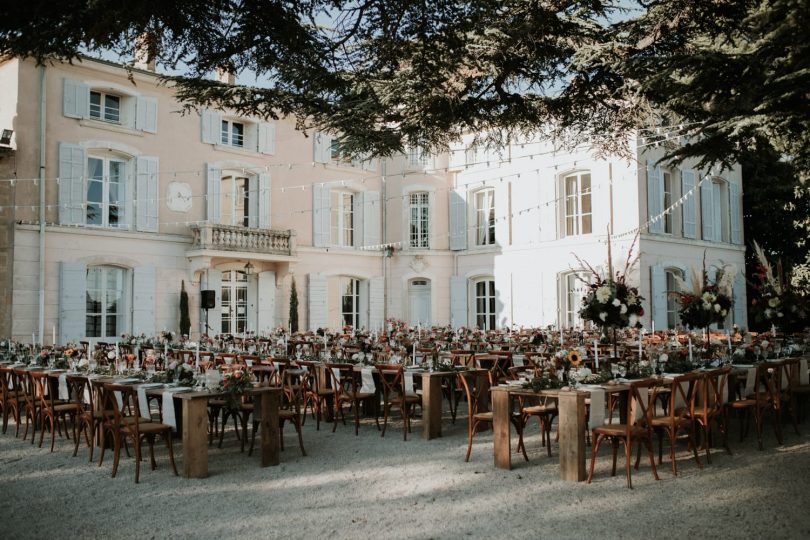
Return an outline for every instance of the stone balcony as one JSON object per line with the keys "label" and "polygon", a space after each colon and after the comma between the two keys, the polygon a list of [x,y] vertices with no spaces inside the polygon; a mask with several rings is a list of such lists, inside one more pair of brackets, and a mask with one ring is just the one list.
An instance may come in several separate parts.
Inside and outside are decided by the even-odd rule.
{"label": "stone balcony", "polygon": [[234,252],[248,254],[290,257],[295,257],[295,233],[291,230],[278,230],[258,229],[235,226],[215,224],[202,224],[191,226],[192,236],[191,252]]}

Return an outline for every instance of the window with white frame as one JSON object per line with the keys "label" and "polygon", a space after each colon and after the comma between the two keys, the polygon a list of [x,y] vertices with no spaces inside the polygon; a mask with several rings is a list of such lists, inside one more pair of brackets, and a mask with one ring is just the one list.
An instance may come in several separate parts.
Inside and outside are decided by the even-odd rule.
{"label": "window with white frame", "polygon": [[110,266],[94,266],[87,268],[85,321],[85,335],[90,338],[100,338],[117,337],[123,330],[125,310],[125,283],[126,269]]}
{"label": "window with white frame", "polygon": [[86,224],[104,227],[121,227],[125,225],[124,215],[124,202],[126,198],[126,162],[121,159],[89,156],[87,162],[86,203]]}
{"label": "window with white frame", "polygon": [[474,192],[474,205],[476,218],[475,243],[479,246],[495,245],[495,192],[493,188],[488,188]]}
{"label": "window with white frame", "polygon": [[496,328],[496,298],[495,281],[491,278],[483,278],[477,280],[473,283],[475,300],[475,316],[476,326],[483,330],[492,330]]}
{"label": "window with white frame", "polygon": [[120,123],[121,119],[121,97],[117,95],[96,91],[90,91],[89,96],[89,117],[95,119],[113,123]]}
{"label": "window with white frame", "polygon": [[680,324],[679,311],[680,302],[677,295],[680,291],[678,278],[683,278],[683,274],[680,269],[672,268],[665,269],[666,283],[666,299],[667,321],[667,328],[674,329]]}
{"label": "window with white frame", "polygon": [[354,207],[355,195],[353,192],[341,190],[333,190],[330,192],[331,230],[331,244],[333,245],[349,247],[354,245],[355,218],[354,213]]}
{"label": "window with white frame", "polygon": [[429,192],[416,192],[409,195],[409,208],[410,248],[429,248]]}
{"label": "window with white frame", "polygon": [[245,145],[245,123],[224,119],[221,122],[221,144],[239,148],[243,148]]}
{"label": "window with white frame", "polygon": [[[665,211],[672,205],[673,197],[672,191],[673,187],[672,174],[668,171],[663,171],[662,174],[663,196],[663,210]],[[665,212],[663,216],[664,233],[669,234],[673,233],[673,212]]]}
{"label": "window with white frame", "polygon": [[562,179],[563,189],[563,205],[564,211],[563,215],[565,236],[592,234],[591,174],[588,172],[578,172],[566,176]]}
{"label": "window with white frame", "polygon": [[352,278],[341,278],[340,282],[341,292],[341,316],[342,324],[350,326],[355,329],[359,327],[360,306],[360,284],[359,280]]}
{"label": "window with white frame", "polygon": [[226,225],[235,225],[248,227],[250,222],[250,187],[251,179],[244,177],[233,175],[222,176],[220,193],[221,201],[220,223]]}
{"label": "window with white frame", "polygon": [[409,167],[423,167],[427,166],[427,154],[421,149],[417,147],[412,147],[408,149],[407,162]]}
{"label": "window with white frame", "polygon": [[583,321],[579,314],[582,307],[582,301],[588,292],[591,274],[586,272],[569,272],[562,275],[561,305],[564,325],[569,328],[578,327],[583,325]]}

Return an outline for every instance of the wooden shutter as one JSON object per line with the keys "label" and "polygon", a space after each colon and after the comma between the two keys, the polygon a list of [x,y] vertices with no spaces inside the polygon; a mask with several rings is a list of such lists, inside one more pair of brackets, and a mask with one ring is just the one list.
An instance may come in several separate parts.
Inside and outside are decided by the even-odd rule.
{"label": "wooden shutter", "polygon": [[217,111],[209,109],[203,109],[201,112],[201,134],[203,143],[214,144],[220,144],[221,140],[221,115]]}
{"label": "wooden shutter", "polygon": [[449,248],[456,251],[467,249],[467,207],[465,199],[456,191],[449,191],[449,217],[450,231]]}
{"label": "wooden shutter", "polygon": [[328,247],[330,238],[330,190],[328,186],[324,184],[316,183],[312,185],[313,201],[313,247]]}
{"label": "wooden shutter", "polygon": [[62,261],[60,265],[59,282],[59,343],[64,344],[68,342],[77,343],[86,336],[86,277],[87,269],[85,263]]}
{"label": "wooden shutter", "polygon": [[327,280],[324,275],[317,273],[310,273],[308,276],[308,330],[314,331],[318,328],[327,328]]}
{"label": "wooden shutter", "polygon": [[269,229],[271,226],[271,204],[272,200],[271,195],[271,178],[269,173],[262,173],[258,175],[259,186],[258,193],[258,228]]}
{"label": "wooden shutter", "polygon": [[652,319],[657,329],[666,329],[668,324],[667,315],[667,287],[666,272],[662,265],[655,265],[650,267],[651,281],[651,291]]}
{"label": "wooden shutter", "polygon": [[133,335],[147,334],[147,336],[154,335],[155,331],[155,305],[156,271],[154,267],[150,266],[138,266],[133,269],[133,296],[132,319],[132,331]]}
{"label": "wooden shutter", "polygon": [[137,158],[136,207],[137,222],[136,226],[138,231],[153,232],[158,232],[159,204],[159,157],[142,156]]}
{"label": "wooden shutter", "polygon": [[467,285],[467,279],[459,276],[450,276],[450,297],[451,321],[454,327],[468,326],[468,303],[467,296],[468,292]]}
{"label": "wooden shutter", "polygon": [[384,305],[385,301],[384,278],[380,277],[374,277],[369,280],[369,318],[368,327],[372,330],[382,330],[384,323]]}
{"label": "wooden shutter", "polygon": [[702,240],[715,241],[714,210],[713,192],[712,188],[713,184],[710,180],[706,180],[701,184],[700,193],[702,236]]}
{"label": "wooden shutter", "polygon": [[650,233],[659,234],[664,233],[664,221],[661,215],[663,208],[662,176],[660,168],[647,165],[647,173],[648,219],[654,220],[649,225],[648,229]]}
{"label": "wooden shutter", "polygon": [[211,164],[207,164],[207,190],[206,194],[207,202],[207,219],[208,223],[216,224],[220,222],[221,215],[220,200],[221,196],[220,192],[221,188],[221,169]]}
{"label": "wooden shutter", "polygon": [[142,96],[137,97],[136,124],[136,129],[151,133],[157,133],[157,116],[158,103],[157,98]]}
{"label": "wooden shutter", "polygon": [[729,183],[730,210],[731,240],[732,244],[742,244],[742,203],[740,190],[740,186],[734,183]]}
{"label": "wooden shutter", "polygon": [[363,246],[375,246],[380,244],[381,240],[380,232],[381,210],[381,200],[379,191],[367,191],[362,194],[363,205],[362,203],[363,237]]}
{"label": "wooden shutter", "polygon": [[67,117],[76,118],[87,118],[89,115],[89,86],[79,81],[68,79],[63,79],[63,115]]}
{"label": "wooden shutter", "polygon": [[693,239],[697,237],[696,226],[696,208],[697,192],[693,192],[687,195],[695,186],[695,173],[690,170],[683,170],[681,175],[682,183],[682,195],[687,196],[682,206],[683,237]]}
{"label": "wooden shutter", "polygon": [[258,152],[265,154],[276,154],[276,134],[275,125],[271,123],[260,123],[258,126]]}
{"label": "wooden shutter", "polygon": [[60,143],[59,148],[59,224],[84,224],[86,216],[85,207],[85,196],[86,152],[82,147],[66,143]]}
{"label": "wooden shutter", "polygon": [[[203,329],[203,333],[207,333],[210,335],[215,335],[222,332],[222,307],[221,300],[222,278],[222,272],[213,268],[209,268],[206,273],[206,289],[215,291],[215,308],[208,310],[208,329]],[[205,310],[201,310],[201,321],[205,321]]]}
{"label": "wooden shutter", "polygon": [[274,271],[263,271],[258,274],[258,305],[256,330],[260,333],[265,332],[271,332],[275,325],[275,294],[276,288],[275,284],[276,278]]}

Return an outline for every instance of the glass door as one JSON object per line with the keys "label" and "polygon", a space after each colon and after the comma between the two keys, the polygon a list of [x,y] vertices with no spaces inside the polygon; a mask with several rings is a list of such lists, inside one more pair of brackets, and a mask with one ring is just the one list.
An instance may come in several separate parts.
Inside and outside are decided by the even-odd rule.
{"label": "glass door", "polygon": [[221,302],[222,315],[221,318],[222,323],[221,332],[225,334],[241,334],[246,331],[247,311],[247,275],[244,271],[232,270],[223,272],[222,277]]}

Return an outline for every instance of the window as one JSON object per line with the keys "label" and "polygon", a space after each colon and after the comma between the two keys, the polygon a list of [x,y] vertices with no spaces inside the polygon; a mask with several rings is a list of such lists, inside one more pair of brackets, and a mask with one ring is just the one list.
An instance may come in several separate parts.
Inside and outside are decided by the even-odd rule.
{"label": "window", "polygon": [[241,334],[246,331],[247,317],[247,308],[248,280],[246,272],[237,270],[222,272],[221,305],[222,312],[221,319],[221,332],[224,334]]}
{"label": "window", "polygon": [[124,225],[123,214],[123,203],[122,199],[126,199],[125,192],[125,175],[126,163],[121,160],[109,158],[89,157],[88,162],[88,170],[86,198],[86,224],[107,227],[119,227]]}
{"label": "window", "polygon": [[680,288],[678,284],[678,278],[683,278],[682,272],[678,269],[666,269],[666,294],[667,328],[674,329],[679,325],[680,319],[678,314],[680,302],[676,293],[680,292]]}
{"label": "window", "polygon": [[422,149],[418,148],[409,148],[408,151],[407,162],[409,167],[427,167],[427,155]]}
{"label": "window", "polygon": [[121,105],[121,97],[96,91],[90,91],[89,114],[90,118],[101,120],[114,123],[120,123]]}
{"label": "window", "polygon": [[475,318],[477,327],[483,330],[492,330],[496,328],[496,301],[495,284],[494,280],[488,278],[474,282],[475,298]]}
{"label": "window", "polygon": [[359,280],[351,278],[343,278],[341,281],[341,316],[342,324],[351,326],[353,328],[359,328]]}
{"label": "window", "polygon": [[228,120],[221,120],[221,144],[241,148],[245,147],[245,124]]}
{"label": "window", "polygon": [[250,181],[247,177],[229,176],[222,177],[221,192],[221,214],[220,223],[226,225],[250,226]]}
{"label": "window", "polygon": [[123,330],[123,319],[125,312],[123,304],[125,270],[121,268],[106,266],[87,267],[86,284],[85,331],[86,337],[117,337]]}
{"label": "window", "polygon": [[490,188],[475,192],[476,231],[476,245],[480,246],[495,245],[495,212],[494,189]]}
{"label": "window", "polygon": [[331,199],[331,244],[339,246],[354,246],[354,193],[346,191],[332,190],[330,195]]}
{"label": "window", "polygon": [[589,172],[570,174],[563,179],[564,207],[564,228],[566,236],[588,234],[592,233],[591,176]]}
{"label": "window", "polygon": [[663,218],[664,233],[668,234],[672,234],[673,230],[673,216],[672,212],[666,212],[672,204],[673,197],[672,196],[672,174],[667,171],[663,171],[662,175],[663,191],[663,210],[665,211]]}
{"label": "window", "polygon": [[582,307],[582,300],[586,295],[588,291],[588,285],[591,274],[583,272],[571,272],[563,275],[562,306],[563,324],[569,328],[578,327],[583,325],[583,321],[578,313]]}
{"label": "window", "polygon": [[410,193],[410,248],[429,248],[429,196],[428,192]]}

